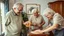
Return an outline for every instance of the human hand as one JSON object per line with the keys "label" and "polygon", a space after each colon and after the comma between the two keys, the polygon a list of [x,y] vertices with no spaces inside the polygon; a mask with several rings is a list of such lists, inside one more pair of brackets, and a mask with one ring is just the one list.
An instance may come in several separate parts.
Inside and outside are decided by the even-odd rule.
{"label": "human hand", "polygon": [[31,31],[32,34],[42,34],[41,30],[34,30],[36,31]]}
{"label": "human hand", "polygon": [[31,23],[32,22],[28,21],[23,23],[26,27],[30,27],[31,25]]}
{"label": "human hand", "polygon": [[43,27],[41,26],[43,25],[38,25],[39,28]]}

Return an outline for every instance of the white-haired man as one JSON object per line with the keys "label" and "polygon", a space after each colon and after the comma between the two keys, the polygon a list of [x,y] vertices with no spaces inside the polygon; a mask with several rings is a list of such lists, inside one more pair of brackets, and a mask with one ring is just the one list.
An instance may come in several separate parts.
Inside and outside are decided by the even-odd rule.
{"label": "white-haired man", "polygon": [[42,29],[44,29],[42,27],[45,23],[45,22],[42,15],[40,15],[38,10],[39,9],[35,8],[32,10],[33,14],[30,18],[29,21],[32,23],[31,30]]}
{"label": "white-haired man", "polygon": [[22,29],[22,24],[23,20],[21,14],[21,13],[23,9],[23,5],[20,3],[15,3],[13,6],[12,10],[9,11],[6,15],[5,23],[6,31],[6,36],[20,36],[20,33]]}
{"label": "white-haired man", "polygon": [[[44,33],[47,32],[52,31],[54,32],[54,36],[64,36],[64,19],[59,13],[55,13],[52,9],[48,8],[45,10],[44,16],[46,16],[48,18],[49,22],[51,25],[51,26],[44,30],[38,30],[34,31],[35,33],[37,31],[38,33],[36,34],[40,33]],[[51,21],[52,21],[52,22],[51,23]],[[53,31],[53,30],[54,30],[55,31]]]}

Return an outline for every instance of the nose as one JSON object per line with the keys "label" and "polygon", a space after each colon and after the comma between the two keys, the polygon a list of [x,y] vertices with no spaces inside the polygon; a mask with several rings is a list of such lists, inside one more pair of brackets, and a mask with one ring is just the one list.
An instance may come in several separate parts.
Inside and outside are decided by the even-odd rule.
{"label": "nose", "polygon": [[48,18],[49,18],[49,16],[45,16]]}

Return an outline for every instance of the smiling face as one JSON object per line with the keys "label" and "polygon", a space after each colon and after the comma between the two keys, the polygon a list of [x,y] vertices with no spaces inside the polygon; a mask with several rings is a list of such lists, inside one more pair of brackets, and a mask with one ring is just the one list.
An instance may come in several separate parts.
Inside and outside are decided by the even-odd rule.
{"label": "smiling face", "polygon": [[48,20],[54,19],[53,18],[53,16],[49,14],[44,15],[48,18]]}
{"label": "smiling face", "polygon": [[32,10],[33,15],[36,17],[40,16],[39,15],[39,12],[37,8],[36,8]]}
{"label": "smiling face", "polygon": [[39,15],[37,10],[34,14],[34,16],[38,17]]}

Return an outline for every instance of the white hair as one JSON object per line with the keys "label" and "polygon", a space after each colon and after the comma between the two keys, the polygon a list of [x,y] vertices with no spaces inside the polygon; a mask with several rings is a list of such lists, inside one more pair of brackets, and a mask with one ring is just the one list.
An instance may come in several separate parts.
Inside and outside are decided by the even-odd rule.
{"label": "white hair", "polygon": [[55,14],[55,10],[54,12],[51,8],[46,8],[44,11],[43,15],[48,15],[49,14],[53,16]]}
{"label": "white hair", "polygon": [[39,12],[37,8],[34,8],[32,11],[32,13],[34,13],[38,12],[39,14]]}
{"label": "white hair", "polygon": [[15,9],[13,8],[18,8],[20,4],[22,6],[23,6],[22,3],[17,2],[17,3],[14,4],[12,8]]}

